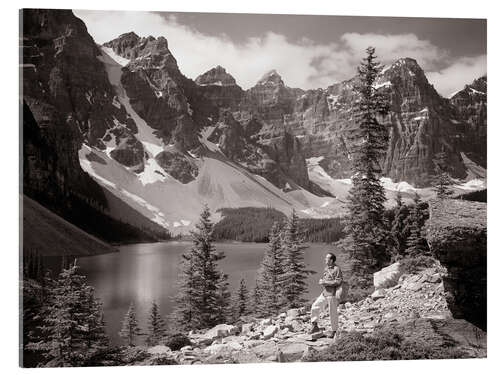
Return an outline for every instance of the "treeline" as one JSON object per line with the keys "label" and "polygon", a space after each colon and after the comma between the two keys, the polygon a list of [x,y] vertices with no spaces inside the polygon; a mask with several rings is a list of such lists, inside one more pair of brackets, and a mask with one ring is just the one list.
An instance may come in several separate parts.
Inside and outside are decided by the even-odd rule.
{"label": "treeline", "polygon": [[[270,229],[275,222],[284,223],[287,217],[281,212],[273,208],[241,207],[243,208],[224,208],[219,210],[223,218],[215,224],[214,229],[213,237],[216,241],[227,240],[232,240],[246,242],[268,242]],[[298,219],[304,241],[309,242],[333,242],[337,241],[343,237],[343,224],[340,218],[316,219]]]}
{"label": "treeline", "polygon": [[456,199],[460,199],[470,201],[482,202],[486,203],[487,201],[487,189],[483,189],[485,190],[480,190],[467,193],[461,194],[456,197]]}
{"label": "treeline", "polygon": [[335,242],[341,239],[345,236],[344,229],[344,225],[341,218],[331,218],[319,219],[308,218],[304,219],[299,219],[299,223],[302,231],[304,240],[308,242],[324,242],[328,243]]}

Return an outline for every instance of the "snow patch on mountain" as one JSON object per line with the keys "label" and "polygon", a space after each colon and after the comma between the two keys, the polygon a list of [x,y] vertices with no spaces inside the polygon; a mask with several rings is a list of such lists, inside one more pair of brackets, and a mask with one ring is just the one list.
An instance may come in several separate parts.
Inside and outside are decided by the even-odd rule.
{"label": "snow patch on mountain", "polygon": [[138,174],[139,181],[144,185],[153,183],[159,181],[164,181],[167,177],[167,173],[162,169],[154,158],[149,158],[145,164],[144,171]]}
{"label": "snow patch on mountain", "polygon": [[122,66],[127,66],[130,61],[130,60],[118,55],[118,54],[115,53],[112,48],[106,47],[101,47],[101,50],[105,52],[109,57],[117,63]]}

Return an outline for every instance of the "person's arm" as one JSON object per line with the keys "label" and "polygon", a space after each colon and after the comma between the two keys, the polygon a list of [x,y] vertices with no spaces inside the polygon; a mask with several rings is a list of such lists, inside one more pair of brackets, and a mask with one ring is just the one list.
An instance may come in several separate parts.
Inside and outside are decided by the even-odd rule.
{"label": "person's arm", "polygon": [[342,284],[343,280],[342,272],[341,272],[340,268],[336,266],[328,276],[323,279],[322,280],[322,285],[335,286],[339,286]]}

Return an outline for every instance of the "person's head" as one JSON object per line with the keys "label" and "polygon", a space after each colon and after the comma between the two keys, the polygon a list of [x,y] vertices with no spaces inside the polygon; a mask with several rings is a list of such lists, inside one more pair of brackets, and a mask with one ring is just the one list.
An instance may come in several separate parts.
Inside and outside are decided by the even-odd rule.
{"label": "person's head", "polygon": [[328,252],[325,257],[325,261],[326,265],[333,265],[335,263],[336,259],[336,257],[334,253]]}

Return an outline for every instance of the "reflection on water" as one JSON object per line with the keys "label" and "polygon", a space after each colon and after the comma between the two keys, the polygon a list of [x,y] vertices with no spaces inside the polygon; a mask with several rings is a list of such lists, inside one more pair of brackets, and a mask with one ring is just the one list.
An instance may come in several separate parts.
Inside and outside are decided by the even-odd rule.
{"label": "reflection on water", "polygon": [[[121,252],[81,258],[77,261],[82,273],[87,276],[89,284],[95,287],[97,294],[103,303],[104,311],[108,332],[113,342],[117,344],[121,343],[118,333],[121,327],[121,321],[129,305],[133,301],[136,306],[138,317],[141,327],[145,330],[147,326],[148,311],[153,300],[159,304],[162,314],[166,316],[173,311],[174,304],[173,299],[178,289],[178,276],[180,272],[179,266],[182,253],[188,250],[191,246],[191,242],[167,242],[165,243],[138,244],[119,247]],[[253,289],[255,282],[255,275],[260,263],[267,244],[247,243],[216,243],[217,251],[223,251],[227,257],[219,263],[221,270],[229,275],[230,288],[232,292],[237,289],[241,278],[245,279],[249,290]],[[305,261],[309,269],[321,273],[323,267],[324,254],[328,250],[328,246],[324,244],[312,244],[305,252]],[[309,279],[309,293],[306,298],[311,299],[321,291],[317,281],[321,275],[311,275]]]}

